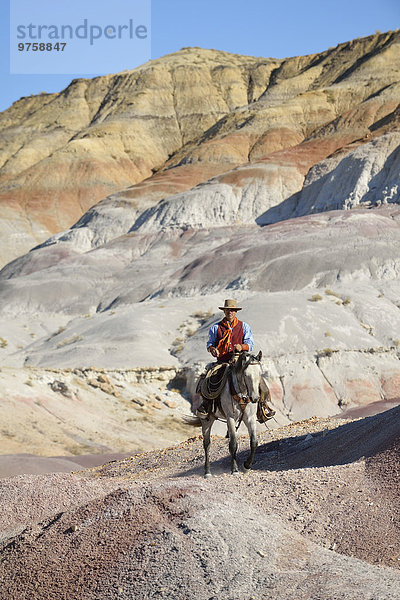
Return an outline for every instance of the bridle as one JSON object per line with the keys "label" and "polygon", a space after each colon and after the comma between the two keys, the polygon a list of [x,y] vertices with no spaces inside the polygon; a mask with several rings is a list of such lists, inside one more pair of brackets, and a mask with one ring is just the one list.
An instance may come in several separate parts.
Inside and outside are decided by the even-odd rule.
{"label": "bridle", "polygon": [[[255,403],[258,400],[253,400],[251,396],[245,375],[245,372],[249,365],[260,365],[260,361],[254,355],[250,355],[243,366],[243,353],[239,359],[241,361],[238,369],[236,365],[232,365],[231,375],[230,380],[232,384],[231,391],[232,398],[236,400],[240,405],[243,411],[249,402]],[[237,372],[240,368],[240,377],[237,376]],[[239,381],[240,378],[243,381]],[[244,390],[242,384],[244,384]]]}

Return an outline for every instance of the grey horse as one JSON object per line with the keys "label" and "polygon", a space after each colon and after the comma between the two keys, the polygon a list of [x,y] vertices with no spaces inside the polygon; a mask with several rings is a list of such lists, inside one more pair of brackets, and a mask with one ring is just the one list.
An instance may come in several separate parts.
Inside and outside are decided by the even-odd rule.
{"label": "grey horse", "polygon": [[[262,370],[261,365],[262,351],[256,356],[243,351],[231,369],[231,376],[233,383],[229,384],[229,375],[220,398],[220,407],[206,417],[201,419],[205,457],[205,477],[211,477],[209,454],[211,439],[211,432],[214,422],[218,419],[226,420],[229,438],[229,449],[231,457],[231,474],[239,474],[236,456],[238,446],[237,441],[236,431],[241,422],[245,424],[248,430],[250,438],[250,453],[244,464],[245,471],[251,469],[257,444],[256,426],[257,420],[257,403],[260,397],[260,383],[262,379]],[[200,419],[196,418],[198,425]]]}

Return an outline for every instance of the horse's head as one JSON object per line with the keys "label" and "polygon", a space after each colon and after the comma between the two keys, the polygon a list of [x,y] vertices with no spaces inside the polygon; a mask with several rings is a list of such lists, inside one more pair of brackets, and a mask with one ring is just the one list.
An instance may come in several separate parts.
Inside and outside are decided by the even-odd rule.
{"label": "horse's head", "polygon": [[235,368],[239,381],[242,380],[248,396],[253,403],[256,403],[260,397],[260,382],[262,370],[261,364],[262,352],[260,351],[256,356],[246,352],[242,352],[240,355]]}

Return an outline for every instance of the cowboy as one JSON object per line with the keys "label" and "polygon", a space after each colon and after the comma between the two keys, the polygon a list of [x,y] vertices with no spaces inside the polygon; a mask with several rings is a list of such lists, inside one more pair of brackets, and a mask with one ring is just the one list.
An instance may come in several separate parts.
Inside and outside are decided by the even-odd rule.
{"label": "cowboy", "polygon": [[[250,327],[248,324],[237,319],[236,313],[243,308],[238,306],[236,300],[232,299],[226,299],[223,307],[217,307],[224,312],[224,318],[219,322],[210,327],[207,345],[207,350],[216,358],[218,363],[226,363],[231,360],[235,352],[246,351],[252,351],[254,344],[253,335]],[[198,416],[203,416],[208,414],[210,407],[207,401],[203,401],[197,410]]]}
{"label": "cowboy", "polygon": [[213,325],[209,331],[209,336],[207,344],[207,350],[216,358],[219,363],[229,362],[235,352],[248,351],[253,349],[254,343],[252,332],[250,327],[247,323],[237,320],[236,313],[243,308],[237,306],[236,300],[230,299],[226,299],[223,307],[218,308],[224,312],[225,317],[220,322]]}

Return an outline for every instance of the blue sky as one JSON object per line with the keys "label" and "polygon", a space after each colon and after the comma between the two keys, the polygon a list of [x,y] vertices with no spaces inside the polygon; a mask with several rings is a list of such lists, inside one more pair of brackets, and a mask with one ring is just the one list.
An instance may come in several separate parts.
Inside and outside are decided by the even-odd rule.
{"label": "blue sky", "polygon": [[[400,28],[400,1],[396,0],[254,0],[248,2],[242,0],[151,0],[152,19],[151,24],[151,57],[156,58],[175,51],[185,46],[198,46],[223,50],[236,53],[277,58],[314,53],[348,40],[372,34],[379,30],[383,32]],[[0,73],[1,77],[0,96],[0,110],[4,110],[20,97],[45,91],[52,92],[62,90],[77,75],[73,73],[66,75],[10,75],[9,52],[10,17],[9,0],[0,0]],[[138,66],[125,55],[120,57],[121,65],[116,71]],[[83,14],[85,0],[69,0],[69,7],[76,7],[77,14]],[[97,1],[99,15],[114,3]],[[107,69],[102,73],[101,69],[95,73],[88,73],[89,76],[108,73]],[[134,0],[123,0],[129,6]],[[47,0],[34,0],[37,5]]]}

